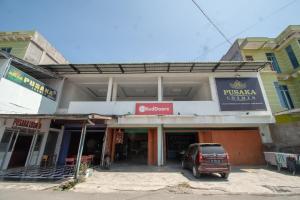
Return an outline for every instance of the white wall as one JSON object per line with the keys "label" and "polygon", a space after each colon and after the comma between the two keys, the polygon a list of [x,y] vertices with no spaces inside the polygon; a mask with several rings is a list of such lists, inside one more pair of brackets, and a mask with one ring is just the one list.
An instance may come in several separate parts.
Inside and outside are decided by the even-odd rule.
{"label": "white wall", "polygon": [[56,108],[56,101],[53,101],[39,94],[28,89],[9,80],[2,78],[0,81],[0,89],[1,93],[0,100],[0,113],[4,113],[7,114],[12,113],[41,114],[47,114],[54,113]]}
{"label": "white wall", "polygon": [[79,87],[72,82],[67,80],[65,80],[62,92],[63,95],[59,104],[58,112],[66,112],[69,106],[69,103],[72,101],[93,101],[94,99],[91,94],[90,94]]}

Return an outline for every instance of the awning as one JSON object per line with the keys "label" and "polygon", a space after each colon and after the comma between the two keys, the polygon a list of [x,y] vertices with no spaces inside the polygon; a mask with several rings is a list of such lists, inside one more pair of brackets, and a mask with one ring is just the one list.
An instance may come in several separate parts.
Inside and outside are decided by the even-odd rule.
{"label": "awning", "polygon": [[118,63],[106,64],[70,64],[48,65],[41,65],[41,67],[59,75],[84,74],[130,74],[153,73],[191,73],[214,72],[257,72],[272,63],[263,61],[259,62],[228,61],[221,61],[219,62],[175,62],[153,63],[124,63],[122,64]]}
{"label": "awning", "polygon": [[36,65],[34,65],[30,63],[8,53],[4,51],[0,50],[0,58],[9,59],[11,59],[11,64],[19,69],[24,72],[38,79],[50,79],[54,78],[56,79],[61,78],[56,74],[46,69]]}
{"label": "awning", "polygon": [[91,114],[0,114],[0,118],[10,119],[14,118],[29,119],[43,119],[62,120],[78,121],[97,120],[109,120],[113,118],[110,116],[101,115],[93,113]]}

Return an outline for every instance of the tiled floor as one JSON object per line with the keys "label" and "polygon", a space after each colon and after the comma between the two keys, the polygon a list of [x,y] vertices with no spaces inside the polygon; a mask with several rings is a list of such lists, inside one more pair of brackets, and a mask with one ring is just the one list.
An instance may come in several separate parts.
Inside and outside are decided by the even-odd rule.
{"label": "tiled floor", "polygon": [[28,167],[22,167],[9,169],[0,171],[0,178],[4,178],[33,179],[61,179],[70,177],[74,176],[74,166],[61,166],[45,167],[35,166],[32,166]]}

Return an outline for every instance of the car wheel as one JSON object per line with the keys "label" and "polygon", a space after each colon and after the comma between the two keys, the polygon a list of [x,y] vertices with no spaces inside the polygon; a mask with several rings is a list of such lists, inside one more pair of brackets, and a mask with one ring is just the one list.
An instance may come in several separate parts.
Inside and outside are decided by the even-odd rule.
{"label": "car wheel", "polygon": [[221,177],[227,180],[229,176],[229,173],[221,173]]}
{"label": "car wheel", "polygon": [[192,169],[193,175],[195,178],[199,178],[200,176],[200,174],[196,166],[194,165]]}

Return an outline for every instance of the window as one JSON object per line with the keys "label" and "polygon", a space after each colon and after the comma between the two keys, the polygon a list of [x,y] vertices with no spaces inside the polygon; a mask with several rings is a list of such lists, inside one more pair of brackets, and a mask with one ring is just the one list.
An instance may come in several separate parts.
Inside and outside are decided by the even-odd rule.
{"label": "window", "polygon": [[10,47],[5,47],[1,48],[1,50],[7,52],[7,53],[11,53],[12,48]]}
{"label": "window", "polygon": [[225,152],[224,148],[222,146],[218,145],[208,145],[206,146],[201,146],[201,152],[204,154],[224,154]]}
{"label": "window", "polygon": [[253,56],[249,55],[247,55],[245,56],[246,60],[247,61],[254,61]]}
{"label": "window", "polygon": [[274,83],[276,90],[278,96],[280,101],[281,106],[287,109],[289,109],[289,110],[294,108],[294,105],[291,98],[290,94],[288,90],[288,87],[285,85],[279,85],[279,83],[278,82],[274,82]]}
{"label": "window", "polygon": [[299,67],[299,64],[294,52],[290,44],[286,49],[285,49],[291,62],[293,66],[293,68],[295,68]]}
{"label": "window", "polygon": [[272,66],[273,70],[277,72],[277,73],[281,73],[281,70],[279,66],[276,58],[274,53],[266,53],[267,60],[271,62],[272,62]]}

